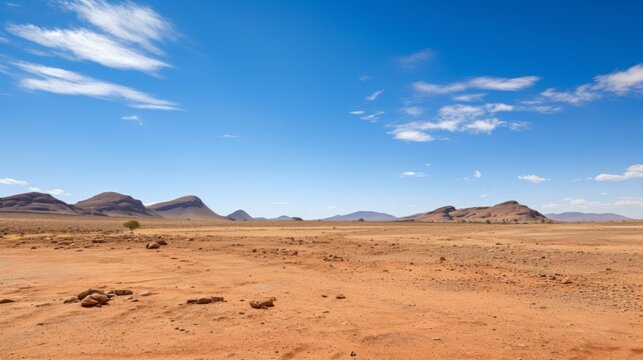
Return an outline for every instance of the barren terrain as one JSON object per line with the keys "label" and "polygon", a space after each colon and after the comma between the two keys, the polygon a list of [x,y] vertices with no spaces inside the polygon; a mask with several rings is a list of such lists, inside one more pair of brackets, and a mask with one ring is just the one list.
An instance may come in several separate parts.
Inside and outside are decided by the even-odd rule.
{"label": "barren terrain", "polygon": [[[558,359],[643,359],[643,222],[591,224],[479,224],[184,221],[142,220],[142,228],[129,235],[121,226],[123,219],[91,217],[2,214],[0,218],[0,298],[14,301],[0,304],[0,359],[292,359],[425,359],[429,358]],[[87,289],[132,289],[132,296],[114,296],[106,306],[87,308],[63,301]],[[255,309],[248,305],[252,299],[275,297],[274,307]],[[220,296],[226,300],[204,304],[186,304],[188,298]],[[152,251],[145,244],[164,239],[168,244]]]}

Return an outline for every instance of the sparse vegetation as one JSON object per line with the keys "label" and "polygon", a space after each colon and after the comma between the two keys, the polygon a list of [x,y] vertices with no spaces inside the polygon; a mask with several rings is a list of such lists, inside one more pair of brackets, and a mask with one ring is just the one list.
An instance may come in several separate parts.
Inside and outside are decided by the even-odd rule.
{"label": "sparse vegetation", "polygon": [[123,223],[123,226],[128,229],[132,232],[136,229],[140,227],[140,223],[136,220],[131,220]]}

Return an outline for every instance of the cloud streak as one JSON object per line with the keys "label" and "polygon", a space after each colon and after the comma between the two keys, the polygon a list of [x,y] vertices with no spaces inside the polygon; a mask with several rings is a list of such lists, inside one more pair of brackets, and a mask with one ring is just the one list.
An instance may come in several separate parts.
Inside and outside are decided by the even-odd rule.
{"label": "cloud streak", "polygon": [[464,82],[459,82],[443,85],[435,84],[419,81],[412,84],[413,89],[419,94],[426,95],[442,95],[460,92],[471,89],[502,91],[518,91],[530,87],[540,79],[536,76],[522,76],[524,77],[511,78],[489,77],[477,77]]}
{"label": "cloud streak", "polygon": [[24,180],[20,180],[12,178],[0,178],[0,184],[5,185],[22,185],[20,186],[28,185],[28,182]]}
{"label": "cloud streak", "polygon": [[628,167],[623,174],[609,174],[603,173],[596,176],[593,180],[604,182],[617,182],[639,178],[643,178],[643,164],[636,164]]}
{"label": "cloud streak", "polygon": [[19,76],[19,84],[23,89],[37,91],[42,91],[59,94],[68,95],[78,95],[111,100],[123,101],[129,104],[129,106],[136,108],[160,110],[182,110],[174,103],[169,101],[158,99],[152,96],[125,86],[94,79],[68,70],[41,65],[23,62],[13,63],[16,67],[33,76],[25,75]]}
{"label": "cloud streak", "polygon": [[541,177],[534,174],[530,174],[528,175],[521,175],[517,177],[517,178],[521,180],[526,181],[533,183],[538,184],[548,181],[550,181],[550,179]]}

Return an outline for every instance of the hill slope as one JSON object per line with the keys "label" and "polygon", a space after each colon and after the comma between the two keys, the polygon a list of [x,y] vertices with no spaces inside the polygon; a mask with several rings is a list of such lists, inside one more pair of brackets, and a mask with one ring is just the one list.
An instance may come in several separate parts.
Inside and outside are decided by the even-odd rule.
{"label": "hill slope", "polygon": [[201,199],[195,196],[185,196],[169,201],[154,204],[147,207],[147,208],[155,212],[164,218],[169,219],[181,219],[204,220],[224,220],[226,218],[217,214],[204,204]]}
{"label": "hill slope", "polygon": [[228,215],[227,216],[228,219],[236,221],[249,221],[254,219],[247,213],[243,210],[239,209]]}
{"label": "hill slope", "polygon": [[61,214],[82,215],[87,214],[87,212],[73,205],[68,204],[55,198],[49,194],[34,192],[30,192],[2,198],[0,198],[0,211],[5,212],[27,212],[40,213]]}
{"label": "hill slope", "polygon": [[161,217],[153,211],[146,208],[140,200],[135,199],[130,196],[121,194],[114,192],[104,192],[85,200],[76,203],[75,206],[91,213],[95,213],[110,216],[128,216]]}
{"label": "hill slope", "polygon": [[367,221],[392,221],[398,219],[394,216],[389,214],[377,212],[369,211],[358,211],[353,213],[342,215],[336,215],[322,220],[329,221],[356,221],[360,219]]}
{"label": "hill slope", "polygon": [[530,208],[515,201],[508,201],[489,207],[476,207],[457,209],[452,206],[446,206],[427,213],[419,214],[402,219],[424,222],[484,222],[488,221],[493,222],[542,222],[547,220],[547,217],[537,211]]}
{"label": "hill slope", "polygon": [[598,222],[605,221],[623,221],[634,220],[632,219],[618,214],[610,213],[593,213],[571,212],[565,212],[563,213],[554,213],[546,214],[547,217],[553,220],[567,222],[589,222],[594,221]]}

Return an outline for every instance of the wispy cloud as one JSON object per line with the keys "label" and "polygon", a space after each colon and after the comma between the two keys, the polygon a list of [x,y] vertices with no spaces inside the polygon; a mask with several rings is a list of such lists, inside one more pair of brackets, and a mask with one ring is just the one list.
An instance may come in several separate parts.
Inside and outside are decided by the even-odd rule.
{"label": "wispy cloud", "polygon": [[12,178],[0,178],[0,184],[5,185],[20,185],[25,186],[23,185],[28,185],[28,182],[24,180],[20,180]]}
{"label": "wispy cloud", "polygon": [[583,198],[569,197],[564,198],[562,202],[545,204],[540,206],[540,208],[545,209],[563,208],[568,209],[584,209],[593,208],[614,209],[632,207],[643,207],[643,198],[629,196],[625,196],[617,199],[617,200],[605,202],[601,201],[588,200]]}
{"label": "wispy cloud", "polygon": [[423,114],[423,109],[419,107],[415,106],[409,106],[411,107],[406,107],[402,108],[402,111],[408,115],[414,116],[418,116]]}
{"label": "wispy cloud", "polygon": [[373,101],[377,99],[384,91],[384,89],[381,89],[374,92],[370,95],[366,97],[366,100],[369,101]]}
{"label": "wispy cloud", "polygon": [[159,60],[147,56],[133,48],[129,48],[101,34],[84,29],[44,29],[34,25],[10,25],[6,28],[11,33],[46,47],[69,53],[76,59],[92,61],[107,67],[119,69],[130,69],[148,72],[154,72],[169,65]]}
{"label": "wispy cloud", "polygon": [[137,115],[128,115],[122,117],[123,120],[136,122],[140,125],[143,125],[143,120]]}
{"label": "wispy cloud", "polygon": [[603,173],[596,176],[594,180],[598,181],[607,182],[616,182],[628,180],[638,178],[643,178],[643,164],[636,164],[628,167],[623,174],[609,174]]}
{"label": "wispy cloud", "polygon": [[349,114],[354,115],[364,115],[365,113],[365,111],[361,110],[353,110],[355,111],[350,111]]}
{"label": "wispy cloud", "polygon": [[239,138],[240,136],[238,135],[228,134],[225,134],[221,135],[221,138],[228,139]]}
{"label": "wispy cloud", "polygon": [[530,175],[522,175],[518,176],[518,179],[526,181],[533,183],[538,184],[548,181],[550,181],[550,179],[541,177],[533,174],[528,174]]}
{"label": "wispy cloud", "polygon": [[360,75],[358,79],[361,81],[366,81],[371,79],[371,76],[367,75],[363,74],[365,75]]}
{"label": "wispy cloud", "polygon": [[484,98],[485,94],[483,93],[476,93],[474,94],[466,94],[458,95],[453,97],[453,100],[460,102],[469,102],[480,101]]}
{"label": "wispy cloud", "polygon": [[429,83],[421,81],[415,82],[412,86],[417,93],[425,95],[437,95],[454,93],[464,91],[470,89],[503,91],[518,91],[532,86],[535,82],[540,79],[536,76],[522,76],[524,77],[511,78],[489,77],[477,77],[464,82],[459,82],[443,85]]}
{"label": "wispy cloud", "polygon": [[113,4],[100,0],[79,0],[62,3],[69,9],[77,13],[80,18],[105,32],[122,41],[138,45],[157,54],[161,53],[156,43],[175,38],[175,33],[169,21],[149,7],[139,5],[132,2],[125,2],[117,4]]}
{"label": "wispy cloud", "polygon": [[434,52],[430,49],[425,49],[409,55],[400,57],[396,59],[400,66],[407,70],[414,70],[420,66],[424,64],[433,58]]}
{"label": "wispy cloud", "polygon": [[568,91],[559,91],[554,88],[550,88],[541,93],[540,101],[548,101],[561,102],[576,105],[581,105],[588,102],[596,100],[608,94],[613,94],[619,96],[624,96],[631,93],[636,92],[640,93],[643,89],[643,64],[637,64],[624,71],[616,71],[610,74],[600,75],[595,77],[593,82],[577,86],[574,90]]}
{"label": "wispy cloud", "polygon": [[386,112],[380,111],[367,115],[360,116],[360,119],[368,121],[374,121],[378,120],[380,116],[384,114]]}
{"label": "wispy cloud", "polygon": [[436,118],[432,121],[417,121],[396,125],[391,133],[395,139],[404,141],[419,142],[426,142],[436,140],[430,133],[439,131],[454,132],[482,133],[489,134],[499,127],[507,127],[513,130],[517,130],[521,127],[520,123],[503,121],[495,117],[494,112],[505,111],[509,111],[510,106],[503,104],[488,104],[485,106],[476,106],[458,104],[444,106],[440,109]]}
{"label": "wispy cloud", "polygon": [[411,171],[405,171],[400,175],[403,177],[425,177],[425,174],[421,172]]}
{"label": "wispy cloud", "polygon": [[477,170],[475,170],[473,176],[475,178],[481,178],[482,176],[482,175],[481,171]]}
{"label": "wispy cloud", "polygon": [[30,187],[29,189],[30,191],[44,193],[56,196],[59,195],[70,195],[65,191],[61,189],[57,188],[49,190],[42,190],[41,188],[37,187]]}
{"label": "wispy cloud", "polygon": [[169,101],[157,99],[152,96],[125,86],[97,80],[68,70],[41,65],[23,62],[17,62],[13,64],[18,68],[37,77],[31,77],[27,75],[19,75],[19,85],[23,88],[29,90],[42,91],[67,95],[79,95],[112,100],[117,100],[124,101],[132,107],[145,109],[164,110],[180,110],[175,103]]}

